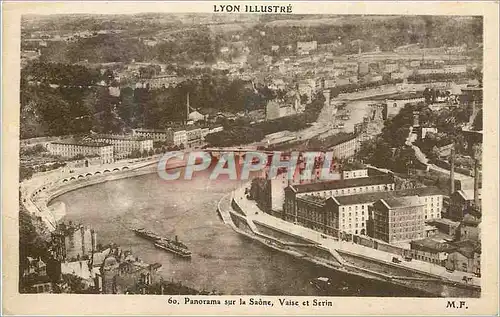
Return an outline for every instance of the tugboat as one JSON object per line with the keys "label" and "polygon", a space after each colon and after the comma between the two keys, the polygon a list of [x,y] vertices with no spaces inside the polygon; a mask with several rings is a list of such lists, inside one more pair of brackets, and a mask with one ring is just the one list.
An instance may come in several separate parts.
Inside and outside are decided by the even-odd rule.
{"label": "tugboat", "polygon": [[171,252],[184,258],[191,258],[192,253],[188,249],[188,247],[178,240],[177,236],[175,236],[175,240],[171,240],[166,238],[160,238],[162,239],[156,241],[154,245],[158,248]]}
{"label": "tugboat", "polygon": [[136,235],[140,236],[144,238],[155,242],[163,238],[159,235],[151,231],[147,230],[143,228],[139,228],[137,229],[133,229],[133,230],[136,234]]}

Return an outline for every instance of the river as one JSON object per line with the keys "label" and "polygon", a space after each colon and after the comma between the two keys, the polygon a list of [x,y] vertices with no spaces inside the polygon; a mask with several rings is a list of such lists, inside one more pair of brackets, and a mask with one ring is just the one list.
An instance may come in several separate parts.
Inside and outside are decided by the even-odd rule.
{"label": "river", "polygon": [[[423,296],[413,291],[331,271],[285,254],[274,251],[257,242],[236,233],[228,226],[222,223],[216,211],[218,201],[227,193],[241,184],[236,182],[223,180],[211,181],[204,177],[188,181],[168,182],[160,179],[156,173],[141,176],[102,183],[67,193],[53,200],[51,204],[62,202],[66,205],[67,214],[63,220],[77,222],[93,227],[96,231],[98,243],[105,245],[113,242],[125,249],[129,249],[137,256],[148,263],[159,262],[162,266],[160,273],[165,279],[179,281],[188,286],[201,290],[216,291],[232,295],[299,295],[416,296]],[[184,260],[170,253],[156,249],[151,242],[137,236],[129,229],[134,227],[143,227],[171,237],[177,235],[181,241],[188,245],[193,254],[192,260]],[[329,290],[327,294],[311,285],[310,280],[320,276],[327,276],[333,279],[338,287]]]}

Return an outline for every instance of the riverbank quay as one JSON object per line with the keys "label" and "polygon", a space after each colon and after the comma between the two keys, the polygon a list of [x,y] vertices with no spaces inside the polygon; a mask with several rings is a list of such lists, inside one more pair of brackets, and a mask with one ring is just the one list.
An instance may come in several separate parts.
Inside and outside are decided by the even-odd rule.
{"label": "riverbank quay", "polygon": [[218,207],[221,218],[237,232],[260,242],[274,249],[323,266],[338,271],[426,292],[437,297],[480,297],[480,278],[464,272],[449,272],[443,267],[418,260],[404,261],[396,263],[391,262],[395,254],[359,245],[349,241],[342,241],[305,227],[284,221],[261,211],[253,201],[246,198],[243,187],[224,197]]}
{"label": "riverbank quay", "polygon": [[161,156],[154,156],[146,159],[130,160],[124,160],[109,164],[79,168],[74,168],[70,172],[65,169],[59,169],[36,174],[31,178],[20,183],[20,198],[21,202],[32,215],[40,217],[51,231],[56,230],[57,222],[66,215],[64,208],[51,208],[48,206],[53,199],[65,193],[81,188],[109,181],[138,176],[157,172],[157,165]]}

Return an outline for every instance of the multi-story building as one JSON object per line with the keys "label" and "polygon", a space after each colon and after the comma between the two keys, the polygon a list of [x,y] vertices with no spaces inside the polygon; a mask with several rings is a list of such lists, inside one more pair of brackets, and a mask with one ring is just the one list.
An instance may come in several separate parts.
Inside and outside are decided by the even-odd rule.
{"label": "multi-story building", "polygon": [[[394,181],[390,176],[382,175],[382,176],[342,180],[340,179],[333,181],[302,184],[289,185],[284,190],[284,201],[283,205],[282,218],[289,220],[296,217],[298,212],[296,201],[300,198],[312,196],[325,200],[329,197],[336,197],[329,206],[337,206],[331,211],[340,210],[341,203],[339,203],[340,197],[350,195],[357,193],[364,193],[380,191],[390,191],[394,190]],[[337,219],[340,219],[342,213],[337,211]],[[360,230],[365,225],[360,225]],[[274,192],[271,188],[271,195]],[[373,204],[373,199],[369,201]],[[355,228],[355,225],[350,227]],[[275,185],[278,189],[280,187]],[[366,221],[366,219],[361,221]]]}
{"label": "multi-story building", "polygon": [[483,91],[481,87],[467,87],[461,89],[461,95],[459,96],[460,100],[460,105],[467,108],[471,113],[473,113],[478,110],[482,109],[483,99]]}
{"label": "multi-story building", "polygon": [[374,238],[390,243],[405,242],[424,238],[425,233],[424,212],[423,204],[417,196],[407,196],[403,197],[397,197],[377,200],[373,205],[371,213],[373,214],[372,226],[372,230],[369,230],[369,234]]}
{"label": "multi-story building", "polygon": [[188,140],[187,133],[185,128],[170,128],[165,130],[149,129],[137,129],[133,130],[133,135],[142,137],[147,138],[151,138],[155,141],[159,142],[163,142],[169,144],[179,146],[183,145],[184,146],[188,146]]}
{"label": "multi-story building", "polygon": [[392,63],[390,64],[385,64],[384,71],[384,73],[392,73],[398,70],[399,70],[399,65],[396,63]]}
{"label": "multi-story building", "polygon": [[303,54],[309,54],[310,50],[311,51],[317,50],[318,46],[317,41],[311,41],[309,42],[297,42],[297,53],[302,55]]}
{"label": "multi-story building", "polygon": [[164,88],[175,87],[180,83],[182,83],[185,79],[181,77],[169,75],[159,75],[161,76],[157,76],[150,79],[146,79],[141,81],[136,84],[136,88],[144,88],[157,89]]}
{"label": "multi-story building", "polygon": [[459,226],[459,231],[458,231],[460,240],[465,240],[480,241],[480,226],[481,222],[480,218],[474,216],[470,214],[466,214],[461,222]]}
{"label": "multi-story building", "polygon": [[454,243],[457,249],[453,252],[448,255],[446,266],[447,268],[460,271],[472,273],[480,275],[481,271],[481,245],[479,242],[470,240],[465,240]]}
{"label": "multi-story building", "polygon": [[113,162],[114,158],[113,146],[105,143],[99,142],[77,141],[57,141],[49,144],[47,148],[52,155],[56,155],[61,156],[65,158],[73,158],[78,156],[89,157],[93,157],[97,156],[101,158],[101,164],[109,163]]}
{"label": "multi-story building", "polygon": [[456,247],[446,242],[437,241],[432,238],[424,238],[426,239],[415,240],[410,242],[410,246],[411,250],[410,253],[411,257],[417,260],[423,261],[443,266],[445,266],[447,260],[450,253],[456,250]]}
{"label": "multi-story building", "polygon": [[329,143],[329,148],[333,153],[333,157],[339,159],[343,159],[351,157],[355,155],[359,148],[359,140],[358,135],[354,134],[347,134],[345,135],[341,135],[334,139]]}
{"label": "multi-story building", "polygon": [[266,105],[266,120],[271,120],[276,119],[280,117],[280,105],[277,101],[273,100],[269,100]]}
{"label": "multi-story building", "polygon": [[309,101],[311,100],[315,92],[316,92],[317,86],[316,80],[312,79],[305,79],[307,80],[302,80],[298,83],[297,88],[300,95],[306,95]]}
{"label": "multi-story building", "polygon": [[465,73],[467,70],[467,66],[465,65],[445,65],[443,69],[444,69],[444,72],[450,74]]}
{"label": "multi-story building", "polygon": [[108,254],[104,260],[100,270],[96,285],[105,294],[125,294],[131,291],[139,293],[143,293],[148,286],[158,281],[158,276],[157,272],[161,265],[160,263],[149,264],[140,260],[128,251],[122,251],[121,249],[115,248]]}
{"label": "multi-story building", "polygon": [[431,218],[431,211],[426,209],[431,203],[431,197],[435,204],[438,200],[442,206],[442,195],[440,195],[438,189],[434,187],[424,187],[419,188],[395,191],[386,191],[344,196],[338,196],[334,198],[333,211],[339,221],[339,230],[350,234],[359,234],[363,235],[367,234],[368,220],[373,217],[371,206],[377,201],[381,199],[391,199],[399,197],[411,196],[415,196],[417,200],[423,204],[424,208],[424,220],[428,219],[440,218],[441,215],[436,216],[436,214]]}
{"label": "multi-story building", "polygon": [[389,175],[380,175],[372,177],[338,180],[305,184],[292,185],[287,187],[290,194],[298,197],[310,194],[322,197],[330,197],[345,196],[364,193],[387,191],[393,191],[395,187],[394,179]]}
{"label": "multi-story building", "polygon": [[137,151],[141,153],[152,150],[153,148],[153,138],[148,139],[143,137],[126,136],[118,135],[95,135],[91,137],[93,141],[108,144],[113,146],[114,159],[120,159],[129,156],[132,152]]}
{"label": "multi-story building", "polygon": [[450,236],[451,239],[454,239],[456,237],[459,227],[460,223],[451,220],[446,218],[437,218],[439,219],[434,219],[430,221],[426,222],[427,224],[437,228],[440,233]]}
{"label": "multi-story building", "polygon": [[[285,201],[282,212],[278,214],[284,219],[291,222],[296,222],[316,230],[318,219],[318,212],[325,216],[323,223],[326,227],[319,227],[318,231],[323,231],[327,233],[338,232],[344,232],[348,234],[363,235],[368,235],[369,220],[374,218],[372,205],[382,199],[388,201],[392,201],[399,198],[411,197],[414,202],[419,204],[422,208],[422,225],[425,220],[424,210],[427,200],[430,201],[430,198],[441,197],[437,192],[437,188],[431,187],[420,188],[397,191],[393,191],[373,192],[362,194],[335,197],[324,195],[316,195],[312,192],[298,196],[293,193],[290,188],[294,186],[289,186],[285,191]],[[335,219],[335,223],[329,222],[326,224],[327,219]]]}
{"label": "multi-story building", "polygon": [[134,129],[133,131],[133,135],[135,136],[142,137],[150,139],[153,139],[153,141],[159,141],[163,142],[167,141],[168,138],[169,140],[170,131],[166,130],[156,129]]}
{"label": "multi-story building", "polygon": [[[203,138],[202,133],[202,129],[198,127],[196,127],[186,128],[185,133],[187,141],[187,146],[190,147],[200,146],[202,142]],[[178,143],[182,143],[183,134],[179,132],[183,131],[181,130],[175,132],[179,134],[177,141]],[[174,144],[176,144],[175,141],[175,136],[177,135],[174,135]]]}
{"label": "multi-story building", "polygon": [[170,130],[172,134],[169,134],[170,138],[169,137],[168,142],[176,146],[181,146],[182,144],[185,148],[188,144],[188,138],[187,131],[184,129],[180,128],[178,129]]}
{"label": "multi-story building", "polygon": [[[474,189],[462,189],[454,192],[450,197],[450,204],[448,210],[448,217],[453,220],[457,221],[461,221],[467,213],[471,211],[474,206]],[[479,198],[481,202],[481,196],[479,191]]]}
{"label": "multi-story building", "polygon": [[444,74],[446,69],[438,67],[434,67],[432,68],[421,68],[416,70],[416,74],[421,75],[440,74]]}
{"label": "multi-story building", "polygon": [[97,235],[93,229],[79,225],[61,223],[53,234],[53,239],[58,242],[56,244],[57,246],[56,257],[63,261],[74,261],[82,259],[89,259],[96,249],[97,243]]}
{"label": "multi-story building", "polygon": [[312,195],[306,195],[296,199],[296,214],[283,213],[283,218],[284,220],[295,223],[332,236],[337,236],[338,230],[338,219],[336,214],[332,212],[333,208],[334,198],[332,197],[325,199],[321,197],[317,197]]}
{"label": "multi-story building", "polygon": [[407,75],[405,73],[401,72],[392,72],[391,75],[391,79],[395,80],[398,79],[402,79],[407,78]]}
{"label": "multi-story building", "polygon": [[351,179],[368,177],[368,169],[354,169],[350,170],[343,170],[342,173],[342,178],[345,179]]}

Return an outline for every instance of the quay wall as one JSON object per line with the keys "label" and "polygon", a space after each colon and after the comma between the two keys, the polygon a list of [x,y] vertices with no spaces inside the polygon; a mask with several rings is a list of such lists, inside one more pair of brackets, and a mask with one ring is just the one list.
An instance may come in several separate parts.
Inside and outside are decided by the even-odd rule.
{"label": "quay wall", "polygon": [[[442,277],[440,275],[400,266],[394,263],[373,258],[360,254],[353,254],[347,251],[326,249],[317,244],[301,243],[296,240],[296,236],[289,234],[285,231],[271,226],[263,226],[258,222],[249,221],[246,217],[242,215],[241,207],[231,195],[231,202],[227,204],[230,209],[222,210],[219,204],[219,214],[229,213],[233,222],[231,225],[235,231],[260,242],[278,251],[290,254],[316,264],[338,271],[401,286],[420,291],[439,297],[470,297],[475,298],[480,297],[480,287],[455,282]],[[236,212],[231,206],[235,204],[240,211]],[[265,232],[261,232],[262,228],[266,228]],[[291,235],[287,239],[285,235]]]}
{"label": "quay wall", "polygon": [[[39,175],[40,179],[46,177],[47,181],[37,185],[36,182],[23,184],[21,192],[23,204],[32,215],[40,216],[47,226],[50,231],[55,230],[59,220],[65,216],[65,208],[51,208],[48,206],[52,200],[63,194],[82,188],[109,181],[123,179],[157,172],[156,159],[136,162],[122,162],[118,165],[102,166],[98,169],[94,166],[89,168],[80,170],[70,175],[65,174],[57,175],[52,174],[51,178],[49,174]],[[127,166],[125,170],[121,169],[114,171],[115,166]],[[85,175],[90,172],[92,176],[85,176],[77,179],[75,175]],[[108,174],[101,171],[99,175],[94,173],[100,170],[109,170]]]}

